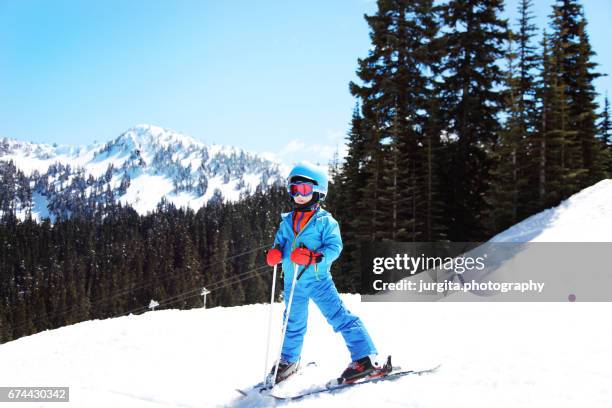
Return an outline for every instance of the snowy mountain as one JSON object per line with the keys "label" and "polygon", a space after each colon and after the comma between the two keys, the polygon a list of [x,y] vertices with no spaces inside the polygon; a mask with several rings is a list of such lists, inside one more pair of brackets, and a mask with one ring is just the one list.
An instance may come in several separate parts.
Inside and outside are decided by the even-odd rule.
{"label": "snowy mountain", "polygon": [[[234,389],[260,381],[263,375],[268,306],[262,304],[228,308],[154,311],[140,315],[85,322],[25,337],[0,345],[0,383],[4,386],[70,386],[70,407],[99,407],[118,406],[141,407],[169,406],[196,407],[272,407],[278,405],[308,407],[396,407],[401,406],[438,408],[459,407],[612,407],[612,373],[604,362],[612,360],[609,340],[612,336],[612,325],[606,324],[612,311],[612,302],[521,303],[485,303],[427,302],[365,303],[356,295],[342,295],[345,305],[364,321],[380,353],[392,353],[396,365],[416,369],[443,363],[436,374],[365,385],[332,394],[322,394],[282,405],[262,395],[241,399]],[[560,241],[592,236],[611,241],[610,227],[604,235],[597,235],[594,225],[606,225],[612,217],[612,180],[605,180],[575,195],[557,207],[530,218],[497,237],[517,239],[521,230],[525,239],[540,237]],[[338,375],[348,363],[349,355],[339,334],[333,331],[312,302],[302,361],[317,361],[317,367],[306,370],[298,380],[306,384],[320,384]],[[277,350],[283,306],[276,302],[274,310],[273,350]],[[41,407],[55,405],[39,403]]]}
{"label": "snowy mountain", "polygon": [[[5,178],[13,178],[16,185],[15,190],[15,201],[11,209],[21,215],[31,210],[35,217],[70,216],[73,212],[98,205],[107,205],[109,201],[129,204],[141,214],[153,210],[162,198],[178,207],[199,208],[213,198],[234,201],[244,195],[280,182],[286,170],[282,165],[234,147],[219,145],[207,145],[191,137],[172,130],[150,125],[137,125],[105,144],[96,143],[86,146],[63,146],[31,143],[5,138],[0,141],[0,162]],[[10,168],[11,161],[15,168]]]}

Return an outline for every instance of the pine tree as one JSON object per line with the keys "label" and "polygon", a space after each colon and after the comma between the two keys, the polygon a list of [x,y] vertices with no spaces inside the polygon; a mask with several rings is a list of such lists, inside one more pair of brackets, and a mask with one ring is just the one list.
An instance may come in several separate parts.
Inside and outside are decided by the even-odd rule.
{"label": "pine tree", "polygon": [[535,121],[535,77],[534,72],[538,65],[538,57],[536,52],[536,48],[532,43],[537,31],[536,25],[532,23],[534,17],[531,11],[533,5],[531,0],[520,0],[518,8],[519,17],[517,34],[514,36],[517,46],[517,53],[519,74],[518,77],[517,96],[521,118],[525,128],[525,133],[523,137],[527,136],[529,132],[533,132],[536,126]]}
{"label": "pine tree", "polygon": [[518,104],[518,112],[520,119],[518,130],[520,134],[520,153],[517,171],[521,174],[522,184],[518,192],[517,214],[514,223],[539,210],[538,201],[538,188],[539,166],[538,153],[540,146],[537,136],[537,131],[539,127],[537,103],[537,96],[536,73],[541,61],[537,53],[537,47],[533,44],[537,29],[533,21],[534,17],[532,11],[533,4],[531,0],[521,0],[518,6],[518,27],[514,38],[517,46],[518,80],[515,92]]}
{"label": "pine tree", "polygon": [[552,40],[557,66],[556,73],[559,83],[563,84],[562,103],[567,109],[567,122],[562,124],[567,133],[564,137],[562,157],[564,172],[564,181],[563,198],[595,182],[604,177],[603,168],[602,144],[596,142],[596,95],[593,84],[594,79],[600,75],[594,72],[596,64],[592,60],[594,53],[591,48],[586,30],[586,24],[581,5],[575,0],[557,0],[557,4],[553,5],[552,22],[553,33]]}
{"label": "pine tree", "polygon": [[550,50],[550,38],[544,29],[541,44],[542,53],[540,60],[540,69],[536,83],[536,98],[538,102],[537,109],[537,129],[532,140],[532,147],[531,151],[534,159],[534,170],[532,173],[532,183],[537,186],[537,204],[536,209],[544,209],[549,202],[551,194],[549,183],[551,176],[549,168],[553,158],[550,152],[552,150],[550,138],[553,125],[553,108],[556,104],[555,99],[554,79],[556,78],[553,71],[554,67],[552,54]]}
{"label": "pine tree", "polygon": [[607,177],[612,177],[612,124],[610,120],[610,109],[609,102],[607,94],[604,99],[604,104],[599,125],[599,138],[604,147],[604,160],[603,158],[604,163],[607,163],[606,167],[607,171]]}
{"label": "pine tree", "polygon": [[[389,43],[389,38],[394,27],[393,12],[394,2],[378,1],[378,12],[372,16],[364,16],[371,30],[372,49],[367,57],[359,60],[358,76],[365,84],[361,86],[351,82],[350,87],[351,93],[361,99],[361,114],[358,128],[353,128],[354,135],[361,140],[359,147],[361,171],[363,178],[361,184],[356,184],[351,180],[347,181],[354,185],[360,200],[355,202],[355,212],[357,216],[354,221],[355,229],[358,233],[357,237],[362,240],[373,240],[377,238],[377,231],[390,231],[384,224],[388,220],[380,206],[380,197],[384,189],[382,185],[382,164],[389,159],[388,155],[389,149],[383,152],[382,147],[383,143],[388,142],[387,135],[383,134],[390,121],[390,109],[383,110],[390,97],[385,85],[389,83],[385,78],[391,78],[393,68],[391,64],[395,50]],[[349,155],[353,154],[353,148],[349,143]]]}
{"label": "pine tree", "polygon": [[541,147],[536,136],[537,122],[535,69],[538,65],[538,57],[535,51],[536,47],[532,44],[536,26],[532,23],[531,0],[521,0],[518,6],[518,29],[509,35],[507,56],[504,107],[506,119],[491,155],[494,164],[488,201],[490,205],[488,220],[491,233],[495,233],[519,221],[537,209],[538,185],[536,181],[539,175],[538,158],[537,153]]}
{"label": "pine tree", "polygon": [[496,63],[504,54],[503,44],[508,37],[506,23],[498,16],[503,10],[503,0],[470,0],[464,1],[452,0],[442,6],[442,14],[447,27],[442,37],[443,45],[447,53],[443,63],[442,109],[447,125],[447,135],[444,145],[445,169],[443,183],[444,197],[446,204],[446,222],[449,228],[448,237],[451,241],[468,241],[482,239],[485,235],[483,215],[486,209],[485,195],[489,182],[490,161],[488,153],[497,136],[500,127],[498,115],[503,105],[503,93],[498,89],[504,80],[504,75]]}
{"label": "pine tree", "polygon": [[[423,128],[423,138],[420,143],[423,153],[421,164],[422,168],[423,204],[416,213],[418,218],[422,219],[422,228],[424,232],[420,239],[425,242],[434,242],[447,239],[448,229],[444,222],[444,216],[445,204],[442,200],[442,193],[441,172],[444,165],[442,144],[440,136],[443,132],[444,126],[441,109],[442,103],[439,96],[439,85],[434,78],[438,76],[439,68],[432,62],[433,74],[424,111],[427,112]],[[432,61],[437,61],[440,52],[437,48],[440,44],[434,41],[431,53]]]}
{"label": "pine tree", "polygon": [[[431,236],[431,231],[423,230],[434,223],[429,220],[420,221],[421,208],[432,204],[426,201],[433,196],[426,190],[434,186],[427,172],[434,169],[427,165],[426,155],[433,152],[424,145],[424,131],[427,118],[428,98],[431,94],[429,73],[432,59],[433,41],[437,31],[437,23],[433,11],[433,2],[429,0],[413,1],[378,1],[378,10],[375,15],[365,17],[371,29],[372,50],[366,58],[360,59],[357,73],[364,85],[351,84],[351,93],[360,100],[361,113],[353,118],[353,125],[349,142],[349,152],[346,183],[355,186],[354,196],[359,196],[359,200],[354,202],[357,216],[352,226],[362,240],[394,239],[399,240],[416,240],[425,235]],[[426,216],[432,216],[433,211],[424,210]]]}
{"label": "pine tree", "polygon": [[[5,218],[0,224],[0,341],[8,341],[21,336],[91,318],[104,318],[148,306],[150,299],[157,299],[165,307],[187,308],[201,305],[199,290],[204,282],[204,270],[208,282],[221,286],[221,281],[232,284],[219,291],[214,290],[210,299],[226,305],[241,304],[246,300],[258,302],[268,299],[269,280],[262,275],[245,273],[264,264],[263,253],[253,251],[229,261],[226,257],[250,250],[272,240],[271,236],[278,226],[278,214],[287,208],[287,196],[285,190],[275,186],[268,191],[260,192],[238,204],[216,202],[195,214],[175,207],[165,202],[153,213],[140,218],[130,207],[115,206],[112,210],[104,209],[105,217],[75,217],[59,220],[52,225],[48,219],[39,224],[33,220],[20,221],[12,216]],[[201,263],[216,264],[217,268],[204,268]],[[249,280],[246,285],[236,283],[247,276]],[[216,272],[221,272],[222,276],[212,276]]]}
{"label": "pine tree", "polygon": [[578,154],[576,139],[577,132],[571,125],[569,102],[566,96],[567,85],[563,76],[559,75],[562,65],[562,52],[560,43],[552,41],[550,66],[551,70],[549,88],[551,93],[549,103],[551,108],[550,117],[551,122],[547,134],[547,152],[548,156],[547,163],[547,195],[546,206],[555,205],[579,189],[578,184],[578,177],[581,171],[576,165]]}
{"label": "pine tree", "polygon": [[7,320],[5,316],[6,311],[9,308],[4,304],[3,300],[0,300],[0,344],[12,340],[12,335],[11,330]]}
{"label": "pine tree", "polygon": [[504,229],[518,221],[519,211],[519,196],[525,185],[522,166],[526,158],[525,150],[527,143],[524,112],[525,106],[523,96],[521,92],[521,82],[522,78],[517,68],[517,54],[513,48],[514,40],[511,35],[508,44],[509,49],[506,54],[507,65],[506,80],[506,93],[505,102],[507,117],[506,121],[492,150],[491,155],[494,165],[491,171],[491,186],[487,195],[490,204],[488,213],[489,227],[493,233]]}
{"label": "pine tree", "polygon": [[358,213],[356,209],[362,201],[364,191],[360,188],[365,184],[366,176],[364,169],[365,159],[365,132],[362,126],[363,121],[359,112],[359,105],[357,104],[353,112],[350,130],[347,137],[348,150],[341,169],[334,177],[334,190],[330,193],[335,194],[341,193],[331,202],[333,215],[338,219],[344,245],[342,255],[336,262],[336,268],[341,271],[335,277],[335,281],[340,290],[354,292],[358,289],[355,285],[360,279],[360,248],[359,239],[363,230],[359,229],[365,224],[365,218]]}
{"label": "pine tree", "polygon": [[606,93],[604,100],[604,105],[603,110],[601,116],[601,121],[599,126],[600,136],[601,139],[606,145],[609,149],[612,149],[612,123],[610,120],[610,110],[609,99]]}
{"label": "pine tree", "polygon": [[606,145],[598,138],[597,119],[597,113],[598,105],[596,101],[597,94],[593,82],[602,75],[593,71],[597,65],[592,60],[596,53],[592,50],[586,29],[587,23],[583,15],[579,25],[579,43],[577,65],[578,70],[576,104],[574,112],[578,134],[582,149],[582,164],[588,172],[580,188],[586,187],[606,178],[607,156]]}

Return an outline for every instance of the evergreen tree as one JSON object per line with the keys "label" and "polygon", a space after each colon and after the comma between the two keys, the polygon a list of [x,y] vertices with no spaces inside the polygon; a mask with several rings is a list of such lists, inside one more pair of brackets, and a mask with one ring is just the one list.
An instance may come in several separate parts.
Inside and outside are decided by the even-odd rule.
{"label": "evergreen tree", "polygon": [[491,233],[495,233],[516,223],[537,209],[538,185],[534,181],[538,175],[538,167],[537,152],[540,148],[536,135],[537,123],[535,70],[538,64],[538,57],[535,51],[536,47],[532,44],[536,26],[532,23],[533,17],[531,12],[532,4],[530,0],[521,0],[518,7],[518,27],[515,33],[510,33],[506,55],[506,71],[504,108],[506,119],[495,145],[491,153],[493,164],[491,186],[487,197],[490,204],[488,220]]}
{"label": "evergreen tree", "polygon": [[11,331],[5,316],[5,311],[7,308],[5,304],[0,304],[0,344],[11,340],[12,336]]}
{"label": "evergreen tree", "polygon": [[518,107],[525,131],[522,139],[526,137],[535,130],[536,126],[535,119],[535,72],[539,61],[533,41],[537,31],[536,25],[532,23],[534,17],[531,10],[533,6],[531,0],[520,0],[518,8],[519,18],[518,25],[518,29],[514,38],[517,45],[518,68],[519,72],[518,77],[517,91]]}
{"label": "evergreen tree", "polygon": [[557,140],[553,140],[553,130],[555,126],[555,108],[558,104],[558,88],[557,84],[558,79],[554,72],[556,64],[553,54],[550,49],[550,38],[544,29],[541,45],[542,52],[540,62],[540,70],[536,85],[536,97],[538,101],[538,107],[537,116],[538,128],[533,138],[532,149],[531,149],[535,164],[531,182],[536,181],[537,189],[537,208],[544,208],[560,196],[560,191],[553,191],[552,181],[555,175],[560,177],[558,154],[553,154],[560,144]]}
{"label": "evergreen tree", "polygon": [[432,1],[379,1],[377,14],[365,17],[371,29],[372,50],[366,58],[360,59],[357,74],[362,81],[362,86],[351,82],[351,93],[360,100],[361,113],[354,113],[344,180],[351,190],[347,195],[347,200],[352,203],[355,216],[351,226],[357,237],[363,240],[393,239],[398,240],[417,240],[432,235],[431,206],[434,168],[427,159],[427,153],[434,154],[424,143],[426,137],[425,130],[428,119],[427,109],[432,90],[430,77],[437,26]]}
{"label": "evergreen tree", "polygon": [[358,103],[353,112],[351,124],[347,139],[348,150],[341,169],[335,175],[333,179],[333,190],[331,194],[332,200],[328,202],[334,215],[338,219],[344,245],[342,255],[336,262],[336,269],[342,271],[335,275],[335,281],[338,287],[342,290],[354,292],[359,289],[354,285],[359,282],[360,270],[360,249],[359,238],[362,232],[361,227],[365,222],[365,218],[356,211],[358,204],[362,202],[364,192],[362,188],[366,181],[366,175],[364,170],[365,158],[365,137]]}
{"label": "evergreen tree", "polygon": [[606,93],[604,100],[604,105],[603,110],[601,116],[601,121],[599,126],[600,132],[600,138],[606,145],[610,149],[612,149],[612,124],[610,120],[610,110],[609,99]]}
{"label": "evergreen tree", "polygon": [[447,125],[447,136],[444,141],[445,171],[443,175],[446,222],[449,228],[448,237],[451,241],[467,241],[483,239],[485,235],[482,217],[486,209],[485,195],[489,182],[490,161],[489,152],[498,135],[499,127],[498,115],[503,105],[503,94],[499,88],[504,80],[504,75],[497,63],[504,54],[503,43],[508,38],[506,22],[498,16],[503,10],[503,0],[470,0],[464,1],[452,0],[442,6],[442,14],[446,27],[442,39],[446,54],[443,62],[442,109]]}
{"label": "evergreen tree", "polygon": [[521,77],[517,69],[517,55],[513,48],[514,41],[512,37],[508,43],[509,47],[506,57],[507,62],[506,95],[505,99],[507,119],[491,152],[491,157],[494,163],[491,173],[491,185],[487,196],[490,204],[488,218],[492,232],[500,231],[518,222],[520,193],[526,184],[522,172],[522,165],[526,158],[525,149],[528,141],[525,134],[526,130],[523,111],[525,105],[521,92]]}
{"label": "evergreen tree", "polygon": [[604,99],[604,103],[603,110],[601,114],[601,118],[599,126],[599,137],[601,142],[604,146],[604,160],[607,164],[607,177],[612,177],[612,124],[610,121],[610,109],[609,102],[607,94]]}
{"label": "evergreen tree", "polygon": [[601,122],[599,126],[600,136],[608,148],[612,148],[612,132],[611,134],[612,127],[612,123],[610,123],[610,102],[608,99],[607,93],[604,99],[604,104],[603,111],[601,115]]}
{"label": "evergreen tree", "polygon": [[532,23],[534,17],[532,11],[533,3],[529,0],[520,0],[518,7],[518,26],[514,38],[517,46],[518,82],[514,90],[517,99],[520,121],[518,125],[520,152],[517,165],[517,171],[520,175],[522,185],[518,191],[517,200],[516,216],[513,221],[516,222],[539,210],[538,201],[538,156],[539,146],[537,138],[537,131],[539,127],[537,100],[537,85],[536,74],[541,61],[537,53],[537,48],[534,44],[534,40],[537,30],[536,26]]}
{"label": "evergreen tree", "polygon": [[97,214],[90,218],[75,216],[57,221],[52,225],[48,219],[40,223],[30,219],[21,222],[11,214],[5,216],[0,225],[0,341],[8,341],[21,336],[92,318],[112,317],[133,310],[146,312],[150,299],[157,299],[163,307],[187,308],[201,305],[200,291],[204,283],[213,290],[209,305],[233,305],[268,300],[271,274],[252,271],[265,265],[264,253],[252,250],[272,241],[272,236],[278,226],[278,215],[288,209],[287,195],[283,188],[274,185],[269,191],[260,191],[238,203],[213,202],[195,214],[190,210],[177,209],[167,202],[162,203],[156,211],[141,217],[128,207],[97,208],[104,216]]}
{"label": "evergreen tree", "polygon": [[566,107],[567,121],[562,124],[566,133],[563,142],[562,158],[564,173],[563,181],[564,185],[563,198],[605,177],[602,150],[603,146],[597,141],[595,89],[592,82],[600,75],[594,72],[595,64],[592,60],[594,53],[591,48],[586,30],[586,24],[581,5],[575,0],[558,0],[553,6],[552,21],[553,34],[552,36],[553,50],[557,64],[555,73],[558,77],[558,82],[563,85],[562,105]]}

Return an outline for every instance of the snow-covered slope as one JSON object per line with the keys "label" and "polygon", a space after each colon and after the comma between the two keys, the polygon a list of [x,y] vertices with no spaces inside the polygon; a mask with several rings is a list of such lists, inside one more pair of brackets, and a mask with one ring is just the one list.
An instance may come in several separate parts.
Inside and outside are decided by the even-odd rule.
{"label": "snow-covered slope", "polygon": [[[71,407],[250,407],[294,406],[309,407],[495,407],[575,407],[606,408],[612,406],[612,373],[607,362],[612,361],[612,325],[607,323],[612,312],[612,303],[529,303],[427,302],[365,303],[356,295],[341,295],[349,309],[362,318],[381,354],[392,353],[396,365],[417,369],[443,364],[436,374],[360,386],[332,394],[322,394],[291,403],[282,403],[260,396],[241,399],[234,389],[248,386],[262,379],[268,310],[267,305],[191,310],[161,310],[140,315],[86,322],[22,338],[0,346],[0,385],[5,386],[70,386]],[[534,216],[499,236],[509,239],[544,237],[548,240],[605,239],[608,235],[594,235],[612,219],[611,180],[606,180],[575,195],[558,207]],[[335,333],[311,302],[309,326],[302,357],[304,362],[317,361],[318,365],[299,379],[311,384],[323,383],[339,374],[350,360],[340,334]],[[283,306],[276,303],[272,350],[277,350]]]}
{"label": "snow-covered slope", "polygon": [[[178,207],[189,207],[197,209],[214,197],[226,200],[237,200],[241,196],[280,181],[287,170],[284,166],[234,147],[219,145],[207,145],[191,137],[172,130],[150,125],[137,125],[107,143],[96,143],[86,146],[63,146],[31,143],[5,138],[0,141],[0,161],[7,163],[12,161],[17,169],[23,173],[31,190],[32,203],[17,203],[18,212],[33,204],[33,214],[39,218],[50,215],[69,213],[74,210],[74,196],[100,204],[111,195],[113,200],[132,205],[141,214],[154,209],[163,197]],[[30,194],[26,192],[20,196],[26,197]]]}
{"label": "snow-covered slope", "polygon": [[[412,281],[418,286],[421,281],[430,283],[448,281],[455,282],[475,280],[481,282],[528,282],[532,280],[545,283],[546,288],[541,292],[533,291],[517,296],[511,292],[503,293],[496,291],[477,290],[440,293],[438,297],[441,301],[459,302],[464,301],[475,302],[540,301],[566,301],[570,299],[585,301],[606,301],[610,299],[608,258],[612,240],[612,179],[605,179],[573,195],[554,208],[547,209],[528,218],[495,236],[489,241],[463,254],[466,257],[486,259],[484,270],[459,275],[453,271],[432,270],[402,279],[406,281]],[[431,294],[406,291],[390,291],[375,295],[388,301],[431,301]]]}
{"label": "snow-covered slope", "polygon": [[[233,390],[261,380],[262,375],[268,308],[264,305],[182,311],[167,310],[100,321],[91,321],[38,334],[0,345],[0,383],[4,386],[69,386],[71,403],[61,406],[80,407],[270,407],[274,406],[327,407],[550,407],[612,407],[612,372],[606,363],[612,360],[612,350],[609,346],[612,327],[602,322],[612,311],[610,304],[578,303],[517,304],[439,303],[361,303],[357,295],[343,295],[344,301],[365,323],[381,353],[392,352],[395,364],[418,368],[441,362],[443,367],[436,374],[362,386],[334,394],[324,394],[291,403],[278,403],[259,396],[244,400]],[[315,306],[311,303],[309,326],[303,352],[303,361],[318,361],[318,367],[308,372],[308,380],[323,382],[338,375],[350,360],[341,337],[331,329]],[[276,327],[280,327],[281,304],[275,304]],[[56,406],[52,403],[35,405],[30,406]]]}
{"label": "snow-covered slope", "polygon": [[606,179],[571,196],[556,207],[548,209],[532,216],[493,237],[490,242],[612,242],[612,179]]}

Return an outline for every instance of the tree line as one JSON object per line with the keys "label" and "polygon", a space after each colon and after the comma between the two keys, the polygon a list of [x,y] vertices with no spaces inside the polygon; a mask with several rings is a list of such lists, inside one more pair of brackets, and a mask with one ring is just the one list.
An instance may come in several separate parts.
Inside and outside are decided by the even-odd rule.
{"label": "tree line", "polygon": [[[325,205],[340,222],[345,250],[331,270],[340,291],[359,291],[360,276],[359,253],[363,241],[480,241],[606,177],[612,173],[609,103],[606,97],[603,108],[598,107],[593,82],[597,77],[582,8],[576,0],[558,0],[552,8],[549,27],[540,33],[533,23],[531,0],[521,0],[515,30],[500,15],[504,8],[502,0],[465,0],[440,3],[429,0],[379,0],[377,12],[365,18],[371,29],[371,53],[358,61],[357,73],[362,82],[349,84],[357,102],[350,124],[347,156],[331,163],[332,184]],[[141,215],[109,198],[85,212],[73,211],[70,216],[36,222],[27,213],[24,221],[15,218],[15,198],[27,203],[29,181],[9,163],[0,168],[4,188],[0,189],[0,342],[84,320],[104,318],[146,308],[152,299],[161,303],[161,307],[186,308],[203,306],[198,290],[209,287],[208,306],[227,306],[268,301],[271,275],[262,248],[272,243],[281,212],[291,209],[285,189],[276,185],[232,204],[215,199],[199,210],[179,209],[164,201],[151,214]]]}
{"label": "tree line", "polygon": [[48,219],[38,222],[30,218],[21,221],[8,212],[0,221],[0,343],[41,331],[92,319],[114,317],[131,311],[144,312],[152,299],[158,301],[162,308],[189,308],[202,306],[201,288],[212,290],[207,297],[207,307],[230,306],[269,301],[272,273],[265,263],[264,248],[271,246],[280,220],[280,213],[290,208],[285,189],[274,186],[268,191],[260,191],[236,204],[213,201],[199,210],[181,209],[162,201],[154,212],[141,216],[130,207],[119,204],[91,217],[76,216],[51,223]]}
{"label": "tree line", "polygon": [[517,22],[509,22],[501,17],[504,7],[503,0],[451,0],[441,3],[430,0],[379,0],[377,13],[365,17],[370,29],[371,47],[367,56],[358,60],[359,83],[350,82],[350,90],[357,100],[347,139],[348,153],[341,164],[339,160],[332,164],[335,192],[329,197],[340,219],[347,246],[340,262],[342,273],[352,283],[357,281],[360,242],[386,240],[475,242],[486,239],[532,214],[554,205],[578,191],[612,175],[612,143],[607,96],[602,110],[598,105],[593,82],[598,76],[582,7],[577,0],[557,0],[552,6],[548,26],[541,31],[535,26],[531,0],[519,0]]}

